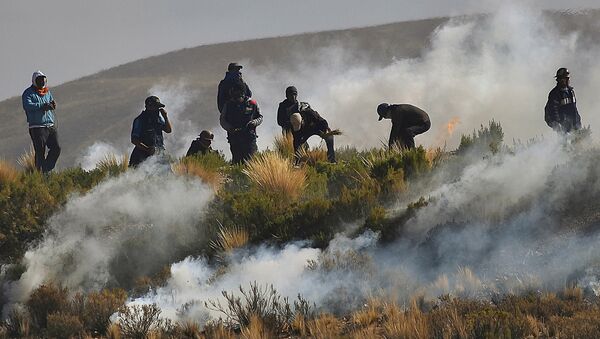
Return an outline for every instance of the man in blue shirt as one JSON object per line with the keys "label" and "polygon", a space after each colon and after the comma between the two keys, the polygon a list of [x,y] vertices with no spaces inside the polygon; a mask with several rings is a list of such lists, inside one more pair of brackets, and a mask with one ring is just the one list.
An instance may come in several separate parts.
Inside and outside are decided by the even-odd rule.
{"label": "man in blue shirt", "polygon": [[161,103],[158,97],[154,96],[149,96],[145,101],[145,109],[134,119],[131,134],[131,141],[135,146],[130,157],[129,167],[135,167],[152,155],[165,149],[162,132],[171,133],[172,128],[165,109],[165,105]]}
{"label": "man in blue shirt", "polygon": [[[25,90],[22,95],[22,105],[27,117],[27,121],[29,126],[29,133],[31,137],[35,153],[35,164],[36,168],[44,173],[47,173],[53,170],[61,151],[58,141],[57,132],[55,125],[54,111],[57,106],[52,95],[47,86],[47,77],[40,71],[35,71],[32,76],[32,85]],[[46,155],[46,149],[48,149],[48,153]]]}

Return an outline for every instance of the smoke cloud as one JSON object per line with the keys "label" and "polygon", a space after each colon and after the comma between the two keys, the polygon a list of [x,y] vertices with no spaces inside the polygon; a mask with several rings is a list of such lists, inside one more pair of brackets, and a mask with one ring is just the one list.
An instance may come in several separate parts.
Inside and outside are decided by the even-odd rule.
{"label": "smoke cloud", "polygon": [[87,194],[70,199],[62,211],[53,216],[48,222],[47,231],[42,240],[25,254],[24,263],[27,269],[20,279],[4,287],[12,302],[24,301],[32,290],[44,282],[54,281],[73,289],[93,290],[112,285],[123,286],[131,282],[132,277],[151,272],[175,260],[182,250],[188,251],[204,239],[200,222],[206,204],[212,199],[213,191],[198,180],[177,177],[171,174],[169,165],[160,164],[152,158],[137,169],[128,171],[118,177],[110,179],[100,184]]}

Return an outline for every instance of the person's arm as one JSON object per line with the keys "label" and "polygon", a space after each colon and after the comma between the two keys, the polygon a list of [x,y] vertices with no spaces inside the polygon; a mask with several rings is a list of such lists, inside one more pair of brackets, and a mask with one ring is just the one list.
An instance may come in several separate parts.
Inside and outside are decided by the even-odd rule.
{"label": "person's arm", "polygon": [[286,119],[287,113],[287,109],[285,108],[283,103],[280,103],[278,108],[277,117],[277,122],[280,127],[285,128],[286,128],[286,120],[288,120],[288,125],[289,123],[289,118]]}
{"label": "person's arm", "polygon": [[559,118],[559,110],[558,112],[560,102],[555,97],[555,90],[553,90],[549,93],[547,102],[545,108],[545,120],[549,127],[554,128],[558,122]]}
{"label": "person's arm", "polygon": [[256,127],[263,123],[263,117],[260,111],[259,107],[256,101],[252,99],[251,103],[254,107],[254,111],[253,118],[248,124],[249,125]]}
{"label": "person's arm", "polygon": [[252,92],[249,87],[247,83],[245,82],[244,82],[246,89],[246,95],[249,99],[250,98],[252,97]]}
{"label": "person's arm", "polygon": [[22,97],[22,101],[23,109],[28,112],[34,112],[39,111],[43,112],[49,110],[50,108],[47,103],[43,103],[39,102],[36,100],[34,100],[35,96],[36,95],[32,92],[28,91],[24,93]]}
{"label": "person's arm", "polygon": [[576,129],[580,129],[581,127],[581,118],[577,108],[576,102],[576,98],[575,93],[573,89],[571,89],[571,92],[573,101],[573,105],[575,112],[575,127]]}
{"label": "person's arm", "polygon": [[227,121],[227,116],[229,108],[228,107],[228,103],[225,103],[224,107],[223,105],[223,109],[220,115],[220,120],[219,118],[220,125],[225,131],[229,132],[233,130],[233,125],[229,123],[228,119]]}
{"label": "person's arm", "polygon": [[168,117],[167,111],[163,108],[160,108],[159,111],[164,121],[164,124],[162,128],[165,133],[171,133],[172,131],[172,126]]}
{"label": "person's arm", "polygon": [[318,112],[313,110],[308,111],[311,113],[316,122],[318,130],[322,133],[326,133],[329,132],[329,128],[328,123],[324,118],[322,118]]}

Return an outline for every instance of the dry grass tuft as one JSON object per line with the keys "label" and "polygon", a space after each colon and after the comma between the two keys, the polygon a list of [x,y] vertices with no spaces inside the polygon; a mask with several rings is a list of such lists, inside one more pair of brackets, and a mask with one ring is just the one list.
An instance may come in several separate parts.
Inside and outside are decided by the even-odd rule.
{"label": "dry grass tuft", "polygon": [[435,168],[445,161],[448,157],[448,153],[443,149],[440,147],[436,147],[438,148],[430,148],[426,149],[426,158],[429,164],[430,169],[431,168]]}
{"label": "dry grass tuft", "polygon": [[404,312],[398,308],[398,306],[394,304],[385,305],[384,312],[386,319],[384,326],[385,337],[398,338],[431,338],[430,331],[427,315],[422,312],[417,305],[417,301],[413,300],[410,309]]}
{"label": "dry grass tuft", "polygon": [[18,170],[14,165],[7,161],[0,159],[0,183],[7,183],[16,181],[19,177],[20,174]]}
{"label": "dry grass tuft", "polygon": [[184,175],[198,178],[208,185],[216,192],[218,192],[222,186],[225,180],[224,176],[217,170],[208,168],[200,163],[196,161],[191,157],[183,157],[180,161],[176,163],[171,165],[173,172],[179,175]]}
{"label": "dry grass tuft", "polygon": [[319,162],[327,162],[327,155],[326,150],[321,147],[313,148],[305,147],[307,148],[300,148],[298,151],[298,161],[301,163],[305,163],[312,166],[316,165]]}
{"label": "dry grass tuft", "polygon": [[249,239],[249,235],[248,231],[242,228],[237,226],[227,227],[221,225],[217,233],[217,239],[210,242],[210,247],[219,252],[228,253],[235,249],[240,248],[244,246],[248,243]]}
{"label": "dry grass tuft", "polygon": [[274,144],[275,151],[283,157],[292,159],[294,155],[293,138],[292,133],[285,133],[275,137]]}
{"label": "dry grass tuft", "polygon": [[96,168],[103,172],[107,172],[113,175],[125,172],[128,169],[129,155],[126,153],[120,156],[120,157],[113,153],[109,153],[104,156],[105,157],[96,164]]}
{"label": "dry grass tuft", "polygon": [[252,315],[249,322],[248,326],[242,329],[242,338],[249,339],[277,338],[276,334],[269,330],[259,316],[255,315]]}
{"label": "dry grass tuft", "polygon": [[121,337],[121,333],[119,325],[115,323],[112,323],[108,326],[106,336],[109,339],[120,339]]}
{"label": "dry grass tuft", "polygon": [[30,173],[35,171],[36,170],[35,163],[35,152],[33,146],[34,145],[31,145],[29,151],[25,151],[17,160],[17,162],[26,172]]}
{"label": "dry grass tuft", "polygon": [[306,173],[304,169],[298,168],[294,168],[290,160],[283,157],[278,153],[274,152],[267,152],[254,157],[247,163],[246,167],[243,171],[263,192],[277,197],[279,201],[294,201],[298,199],[306,187]]}
{"label": "dry grass tuft", "polygon": [[308,326],[308,330],[311,336],[324,339],[335,338],[339,338],[342,329],[342,325],[341,321],[334,316],[330,314],[322,314],[313,320],[309,321]]}

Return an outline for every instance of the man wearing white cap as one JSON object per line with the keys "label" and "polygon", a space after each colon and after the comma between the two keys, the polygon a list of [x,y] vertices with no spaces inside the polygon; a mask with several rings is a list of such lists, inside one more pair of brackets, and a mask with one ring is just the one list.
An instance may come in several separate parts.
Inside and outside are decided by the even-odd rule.
{"label": "man wearing white cap", "polygon": [[[35,154],[35,164],[36,168],[44,173],[47,173],[53,170],[61,151],[58,141],[54,112],[57,106],[52,95],[47,86],[47,77],[40,71],[35,71],[32,76],[32,85],[25,90],[22,95],[22,105],[27,117],[27,121],[29,125],[29,133],[33,143]],[[46,149],[48,149],[48,153],[46,155]]]}

